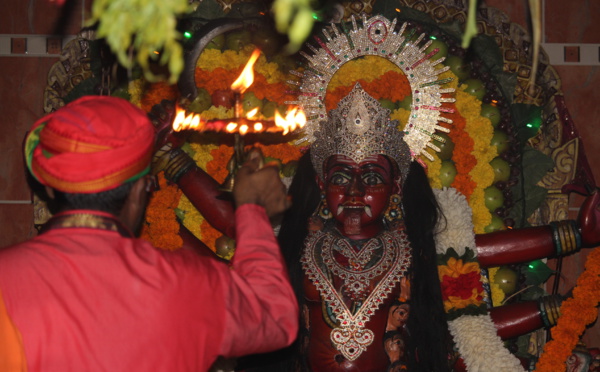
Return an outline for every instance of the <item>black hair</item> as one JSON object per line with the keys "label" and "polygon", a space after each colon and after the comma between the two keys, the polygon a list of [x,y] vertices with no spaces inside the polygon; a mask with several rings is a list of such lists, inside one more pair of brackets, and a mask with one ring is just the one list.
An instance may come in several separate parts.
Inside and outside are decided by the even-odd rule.
{"label": "black hair", "polygon": [[101,192],[85,194],[86,193],[67,193],[55,190],[54,204],[51,209],[56,209],[56,212],[79,209],[86,209],[106,212],[117,216],[121,211],[133,186],[134,182],[127,182],[115,188]]}
{"label": "black hair", "polygon": [[437,268],[437,260],[434,237],[438,220],[442,215],[424,170],[417,162],[412,162],[409,173],[402,188],[405,226],[412,248],[410,315],[407,322],[407,327],[411,336],[408,340],[407,351],[417,353],[409,359],[409,371],[448,371],[449,336]]}

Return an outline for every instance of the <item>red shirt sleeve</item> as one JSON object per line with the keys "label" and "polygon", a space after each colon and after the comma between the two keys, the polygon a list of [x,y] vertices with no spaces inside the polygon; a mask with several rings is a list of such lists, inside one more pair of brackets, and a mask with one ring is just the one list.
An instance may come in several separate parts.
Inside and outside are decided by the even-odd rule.
{"label": "red shirt sleeve", "polygon": [[264,209],[258,205],[246,204],[236,209],[236,231],[237,241],[236,252],[232,262],[231,285],[227,299],[225,331],[220,350],[222,356],[231,357],[272,351],[287,346],[293,342],[297,334],[298,326],[298,304],[290,284],[287,271],[272,229]]}

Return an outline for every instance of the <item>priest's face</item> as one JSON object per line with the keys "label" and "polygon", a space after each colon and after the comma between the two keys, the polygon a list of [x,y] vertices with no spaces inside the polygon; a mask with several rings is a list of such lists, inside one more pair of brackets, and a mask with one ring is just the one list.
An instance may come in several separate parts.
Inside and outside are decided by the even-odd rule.
{"label": "priest's face", "polygon": [[325,181],[321,186],[324,190],[327,203],[337,223],[338,229],[345,235],[353,239],[361,239],[373,237],[383,229],[382,221],[383,215],[389,204],[390,194],[399,192],[399,183],[395,180],[394,168],[390,160],[383,155],[374,155],[358,163],[343,155],[333,155],[327,160],[325,168]]}

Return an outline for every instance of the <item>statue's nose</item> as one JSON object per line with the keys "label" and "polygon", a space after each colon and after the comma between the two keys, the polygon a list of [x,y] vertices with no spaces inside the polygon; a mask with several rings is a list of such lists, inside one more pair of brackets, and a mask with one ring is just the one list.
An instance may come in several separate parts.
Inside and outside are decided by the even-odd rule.
{"label": "statue's nose", "polygon": [[351,196],[363,196],[364,194],[364,188],[360,179],[357,175],[356,175],[352,177],[347,193]]}

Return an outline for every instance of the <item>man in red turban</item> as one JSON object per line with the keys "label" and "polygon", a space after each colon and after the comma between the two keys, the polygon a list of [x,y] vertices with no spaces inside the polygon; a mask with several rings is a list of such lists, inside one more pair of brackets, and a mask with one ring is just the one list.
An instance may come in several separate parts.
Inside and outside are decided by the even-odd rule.
{"label": "man in red turban", "polygon": [[233,197],[236,203],[236,256],[229,264],[191,250],[162,251],[133,236],[143,216],[148,191],[150,162],[153,150],[154,130],[145,113],[123,99],[90,95],[79,99],[35,122],[26,140],[25,153],[28,169],[58,206],[58,211],[34,239],[0,250],[0,371],[206,371],[219,355],[230,357],[274,350],[291,344],[297,332],[298,308],[269,221],[269,215],[280,213],[289,206],[284,187],[273,167],[258,168],[259,159],[254,157],[238,171]]}

